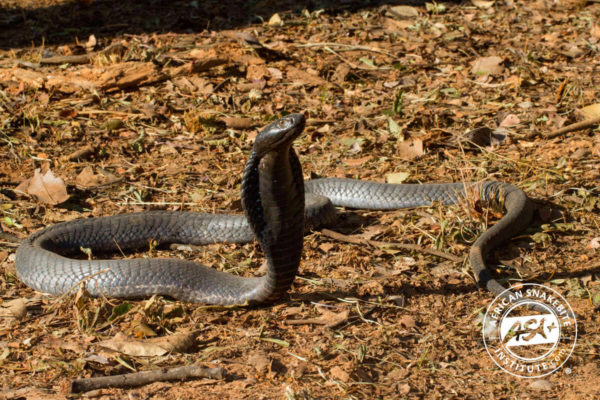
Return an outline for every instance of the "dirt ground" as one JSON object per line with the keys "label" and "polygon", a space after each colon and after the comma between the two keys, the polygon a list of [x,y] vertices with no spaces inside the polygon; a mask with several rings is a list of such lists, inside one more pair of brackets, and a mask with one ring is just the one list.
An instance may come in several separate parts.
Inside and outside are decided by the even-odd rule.
{"label": "dirt ground", "polygon": [[[579,0],[423,2],[342,2],[122,1],[1,1],[0,6],[0,213],[0,359],[2,399],[68,398],[72,380],[195,364],[223,369],[223,379],[189,379],[184,382],[157,382],[136,388],[92,390],[83,396],[102,399],[240,399],[539,398],[594,399],[599,395],[600,221],[598,195],[600,140],[598,125],[554,136],[555,129],[600,115],[600,2]],[[209,307],[160,297],[136,300],[90,298],[85,292],[59,297],[37,293],[17,280],[14,262],[16,241],[48,225],[73,219],[155,209],[240,213],[240,176],[258,129],[273,119],[291,112],[303,112],[309,120],[304,135],[295,142],[306,178],[339,176],[369,180],[410,183],[501,180],[520,186],[535,202],[536,210],[531,227],[489,256],[490,269],[507,286],[529,281],[549,286],[566,297],[578,317],[578,341],[570,360],[556,372],[541,379],[520,379],[497,368],[482,342],[482,317],[494,296],[475,285],[468,259],[469,244],[501,215],[472,198],[464,204],[385,212],[347,210],[334,231],[344,235],[340,241],[320,231],[307,234],[299,275],[289,293],[275,304],[250,309]],[[137,257],[181,257],[245,276],[256,274],[264,259],[258,244],[221,244],[176,251],[151,248]],[[414,252],[380,245],[381,241],[416,245]]]}

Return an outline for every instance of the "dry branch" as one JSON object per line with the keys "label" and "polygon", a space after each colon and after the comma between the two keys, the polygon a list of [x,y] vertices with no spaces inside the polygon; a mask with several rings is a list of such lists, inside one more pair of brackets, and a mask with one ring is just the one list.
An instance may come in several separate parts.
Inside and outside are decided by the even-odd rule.
{"label": "dry branch", "polygon": [[71,161],[75,161],[75,160],[87,158],[88,156],[92,155],[96,152],[96,148],[91,145],[87,145],[77,150],[66,156],[65,157],[66,160]]}
{"label": "dry branch", "polygon": [[43,58],[39,61],[41,65],[60,65],[68,63],[71,64],[86,64],[91,63],[94,57],[98,55],[105,54],[110,54],[118,52],[124,50],[124,46],[118,43],[116,43],[107,47],[103,50],[99,52],[77,55],[56,56],[47,58]]}
{"label": "dry branch", "polygon": [[553,138],[561,135],[567,133],[588,128],[589,128],[595,125],[600,124],[600,116],[595,118],[586,120],[576,123],[568,125],[559,129],[553,131],[544,136],[547,138]]}
{"label": "dry branch", "polygon": [[182,380],[193,378],[223,379],[224,371],[221,367],[207,368],[196,365],[187,366],[149,371],[144,371],[133,373],[110,376],[79,379],[74,380],[71,385],[71,393],[80,393],[105,388],[114,388],[135,387],[159,381]]}

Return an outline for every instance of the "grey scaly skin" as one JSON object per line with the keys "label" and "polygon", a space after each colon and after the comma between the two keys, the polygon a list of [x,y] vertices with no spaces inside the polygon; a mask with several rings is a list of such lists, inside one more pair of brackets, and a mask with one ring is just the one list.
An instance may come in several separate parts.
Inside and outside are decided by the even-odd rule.
{"label": "grey scaly skin", "polygon": [[[187,212],[154,211],[72,221],[48,227],[30,236],[18,249],[15,262],[19,278],[29,286],[39,291],[57,294],[65,293],[82,281],[91,294],[112,297],[142,297],[159,294],[187,301],[214,304],[255,304],[276,299],[288,290],[298,270],[301,255],[305,225],[313,227],[332,223],[336,218],[335,206],[384,210],[422,206],[438,202],[453,204],[470,192],[478,191],[485,202],[502,198],[507,212],[499,222],[481,235],[471,248],[470,259],[477,281],[498,295],[504,288],[491,278],[483,258],[489,250],[524,229],[531,219],[532,207],[525,193],[512,185],[500,182],[396,185],[338,178],[320,179],[304,182],[300,163],[291,145],[302,132],[306,121],[302,114],[292,114],[268,124],[257,137],[242,178],[242,202],[246,215],[207,214]],[[81,246],[99,252],[140,249],[148,246],[150,238],[161,243],[188,243],[198,245],[219,242],[242,243],[257,239],[265,254],[269,271],[262,277],[239,277],[187,261],[178,259],[81,260],[67,257],[78,252]]]}

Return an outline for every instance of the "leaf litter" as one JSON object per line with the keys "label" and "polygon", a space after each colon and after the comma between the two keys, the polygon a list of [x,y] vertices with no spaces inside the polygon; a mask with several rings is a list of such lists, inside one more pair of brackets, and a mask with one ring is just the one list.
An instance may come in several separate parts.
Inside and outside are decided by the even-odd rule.
{"label": "leaf litter", "polygon": [[[238,212],[241,172],[257,130],[287,112],[304,112],[309,117],[305,135],[296,141],[306,177],[333,176],[408,183],[500,179],[519,185],[535,200],[540,210],[530,228],[491,256],[492,271],[510,284],[525,279],[548,285],[567,296],[583,327],[568,366],[574,374],[557,373],[529,385],[499,372],[482,346],[478,314],[493,300],[491,294],[476,289],[464,261],[470,244],[497,217],[473,200],[452,208],[435,206],[409,211],[353,211],[335,228],[338,238],[316,233],[307,235],[300,274],[289,294],[273,305],[260,308],[209,308],[160,298],[129,300],[39,296],[16,279],[13,243],[0,236],[0,362],[5,398],[64,398],[73,379],[114,375],[196,363],[224,368],[227,380],[191,380],[184,384],[159,382],[133,389],[101,389],[103,397],[196,398],[200,390],[205,398],[376,398],[478,397],[492,389],[499,398],[532,396],[532,388],[546,397],[595,398],[597,391],[600,281],[598,277],[598,121],[578,131],[556,134],[557,129],[598,116],[598,56],[600,3],[566,1],[478,1],[407,6],[338,4],[326,9],[305,9],[299,4],[192,2],[159,10],[125,1],[109,11],[102,2],[5,2],[0,20],[12,28],[0,30],[0,225],[2,233],[22,238],[48,225],[78,218],[157,209],[209,212]],[[158,248],[136,256],[184,257],[239,275],[251,276],[262,264],[261,250],[254,244],[216,245],[175,253]],[[183,331],[200,333],[177,350],[161,346]],[[101,345],[121,337],[120,352],[112,352]],[[75,16],[89,23],[60,31]],[[112,14],[113,22],[98,27],[95,20]],[[129,350],[135,348],[163,349],[143,355]],[[384,246],[383,242],[411,245],[407,248]]]}

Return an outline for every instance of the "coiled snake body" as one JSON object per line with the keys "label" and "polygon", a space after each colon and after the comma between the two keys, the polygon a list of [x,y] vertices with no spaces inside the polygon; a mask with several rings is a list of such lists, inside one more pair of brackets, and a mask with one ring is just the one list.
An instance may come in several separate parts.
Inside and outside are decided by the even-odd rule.
{"label": "coiled snake body", "polygon": [[[291,145],[304,129],[305,119],[302,114],[291,114],[270,124],[258,134],[244,172],[242,183],[242,202],[247,216],[157,211],[71,221],[48,227],[30,236],[18,248],[15,261],[18,277],[29,286],[39,291],[57,294],[65,293],[82,281],[91,294],[113,297],[138,297],[159,294],[188,301],[216,304],[253,304],[276,299],[288,290],[297,272],[301,256],[305,223],[315,226],[331,222],[335,217],[335,208],[331,205],[384,210],[428,205],[433,202],[456,203],[468,191],[477,190],[485,202],[503,197],[506,213],[499,222],[481,235],[471,248],[470,259],[477,281],[496,294],[504,288],[491,278],[485,266],[484,256],[490,249],[524,229],[531,219],[532,207],[524,192],[509,184],[499,182],[431,184],[386,184],[348,179],[319,179],[304,182],[300,163]],[[188,261],[177,259],[84,260],[68,258],[82,247],[102,252],[144,248],[152,238],[160,243],[179,243],[202,244],[218,242],[250,242],[255,236],[267,259],[268,271],[263,277],[241,277],[222,272]]]}

